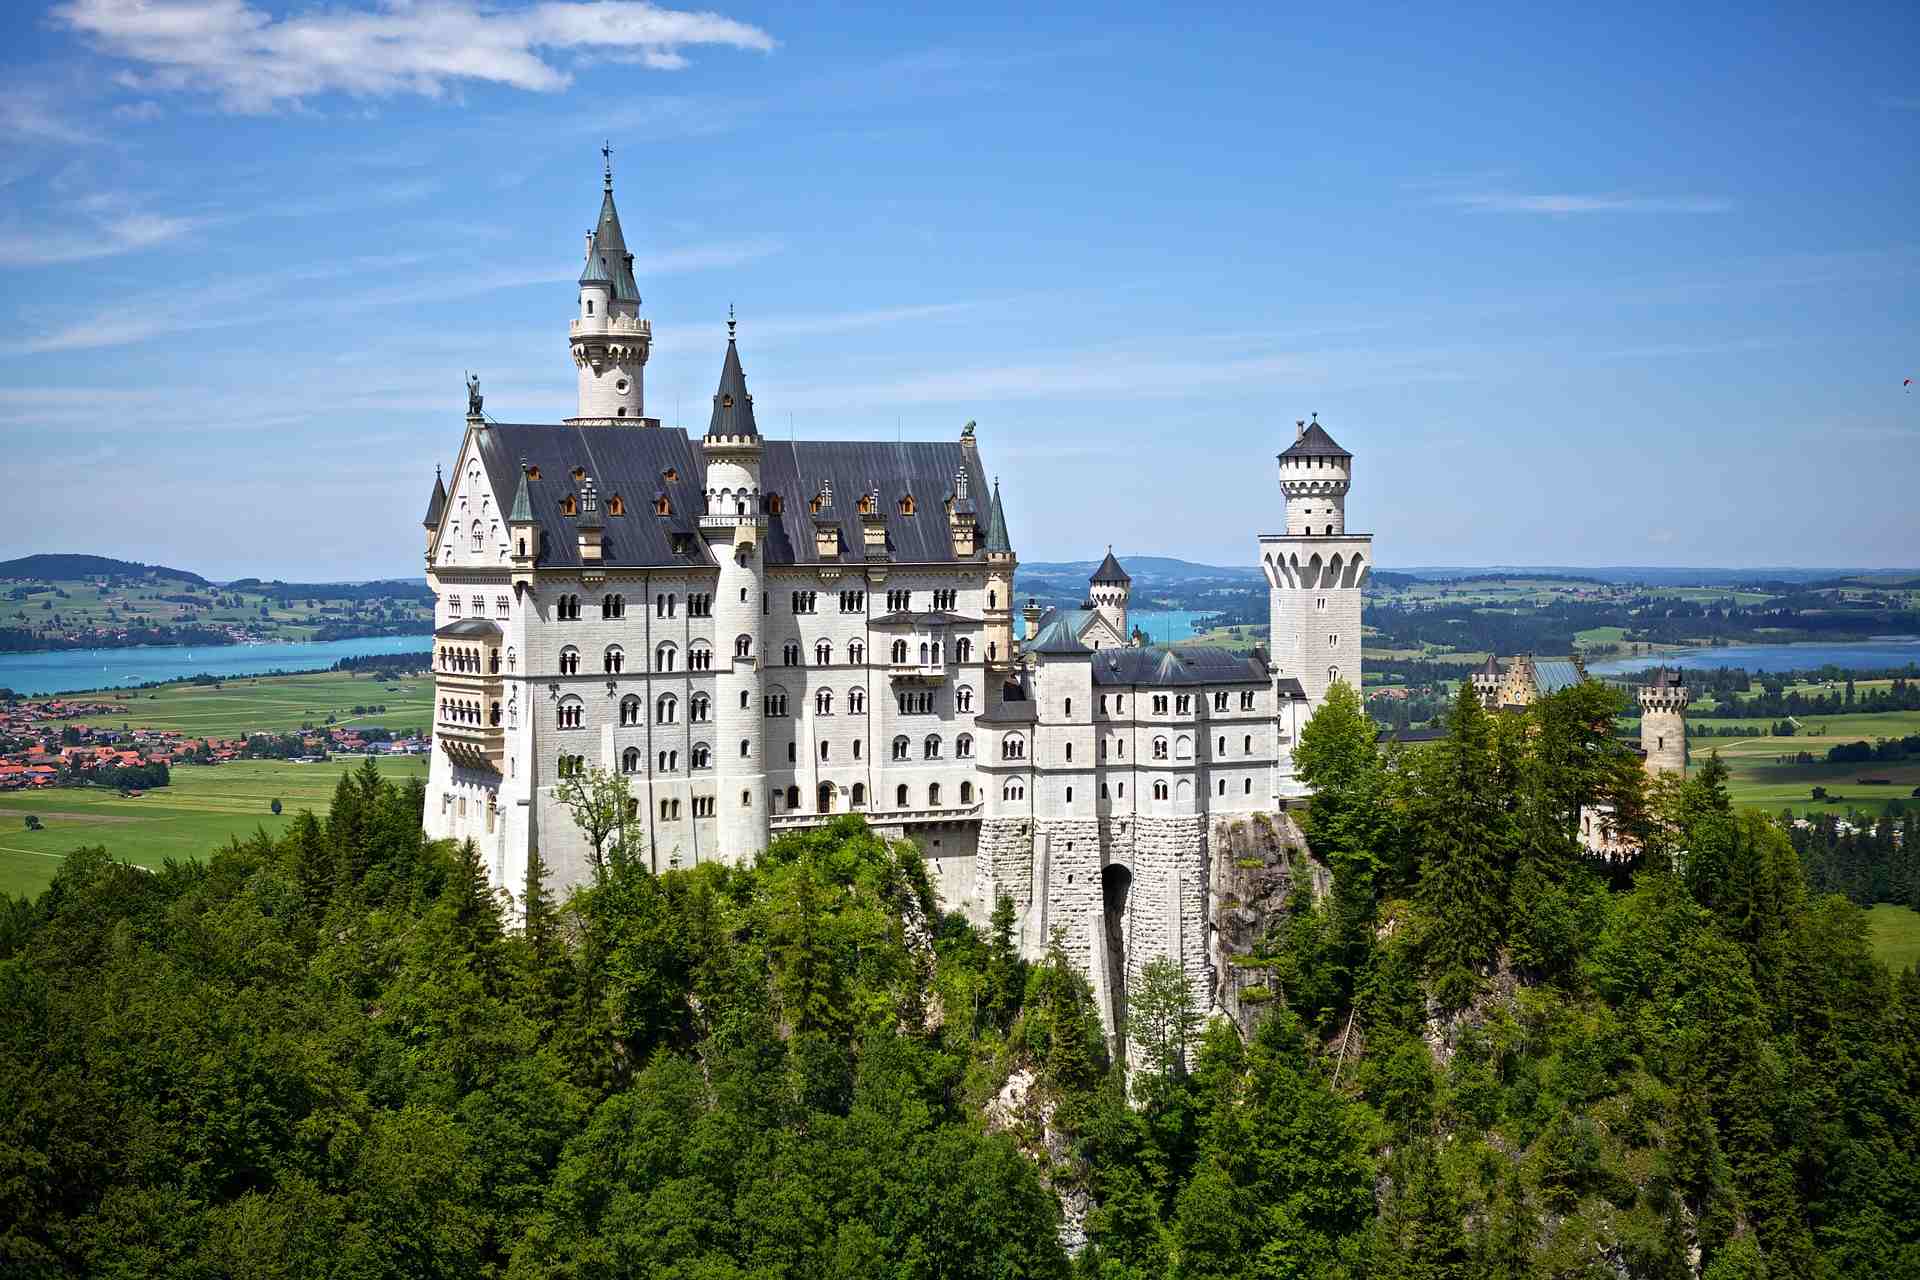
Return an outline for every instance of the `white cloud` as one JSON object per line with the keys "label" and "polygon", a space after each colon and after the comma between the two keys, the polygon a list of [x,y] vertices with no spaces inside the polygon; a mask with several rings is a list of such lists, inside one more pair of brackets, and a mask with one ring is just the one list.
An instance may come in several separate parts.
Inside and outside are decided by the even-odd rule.
{"label": "white cloud", "polygon": [[205,224],[203,219],[136,212],[129,212],[98,218],[91,228],[66,226],[34,228],[0,227],[0,267],[56,265],[105,257],[150,247],[178,239]]}
{"label": "white cloud", "polygon": [[155,121],[162,117],[163,111],[157,102],[150,100],[143,100],[138,102],[116,105],[111,114],[118,120],[138,123]]}
{"label": "white cloud", "polygon": [[229,110],[257,113],[333,91],[364,97],[415,94],[437,99],[462,82],[497,84],[540,93],[566,88],[571,75],[551,60],[553,54],[620,59],[664,71],[686,67],[685,48],[704,45],[768,52],[775,43],[764,29],[714,13],[668,10],[642,0],[551,0],[508,11],[465,0],[384,0],[376,6],[315,9],[279,19],[240,0],[67,0],[52,9],[53,18],[92,41],[100,50],[142,66],[119,77],[122,83],[146,91],[210,92]]}
{"label": "white cloud", "polygon": [[70,107],[62,107],[49,95],[16,85],[0,91],[0,137],[16,141],[56,144],[92,143],[100,140],[97,134],[76,123]]}
{"label": "white cloud", "polygon": [[1696,214],[1729,212],[1735,206],[1724,198],[1696,196],[1658,197],[1609,195],[1551,194],[1527,194],[1508,192],[1478,192],[1443,197],[1441,202],[1474,211],[1555,214],[1610,213],[1673,213]]}

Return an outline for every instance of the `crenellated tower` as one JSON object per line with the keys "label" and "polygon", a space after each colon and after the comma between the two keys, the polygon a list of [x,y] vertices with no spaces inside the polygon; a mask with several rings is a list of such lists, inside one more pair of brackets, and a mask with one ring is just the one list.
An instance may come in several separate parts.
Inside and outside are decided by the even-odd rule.
{"label": "crenellated tower", "polygon": [[[1296,441],[1278,456],[1279,480],[1286,504],[1286,533],[1260,536],[1261,565],[1270,585],[1270,654],[1277,678],[1297,680],[1306,699],[1303,720],[1317,710],[1328,689],[1338,680],[1360,689],[1362,678],[1362,593],[1371,568],[1371,535],[1345,530],[1345,501],[1351,486],[1353,456],[1333,439],[1315,419],[1296,423]],[[1283,797],[1297,792],[1289,765],[1280,771],[1276,792]]]}
{"label": "crenellated tower", "polygon": [[716,800],[721,856],[746,863],[765,848],[769,837],[763,707],[764,622],[763,617],[765,517],[762,513],[761,472],[763,449],[736,344],[735,323],[730,312],[727,349],[704,441],[706,510],[698,525],[719,571],[713,603],[715,666],[714,713],[718,737],[712,748],[718,784]]}
{"label": "crenellated tower", "polygon": [[626,245],[614,201],[609,147],[602,147],[606,162],[603,179],[603,200],[596,226],[587,233],[585,263],[579,282],[579,312],[570,325],[570,346],[578,377],[577,413],[569,423],[597,425],[659,425],[644,416],[644,370],[650,351],[650,323],[639,316],[641,300],[633,270],[634,259]]}
{"label": "crenellated tower", "polygon": [[1095,608],[1125,643],[1130,635],[1128,624],[1128,605],[1131,587],[1131,578],[1114,556],[1110,544],[1105,559],[1090,578],[1089,597]]}
{"label": "crenellated tower", "polygon": [[1645,755],[1645,766],[1649,774],[1668,773],[1683,777],[1687,760],[1685,712],[1690,700],[1690,690],[1684,683],[1679,672],[1662,668],[1656,672],[1652,682],[1639,688],[1638,697],[1641,713],[1641,742]]}

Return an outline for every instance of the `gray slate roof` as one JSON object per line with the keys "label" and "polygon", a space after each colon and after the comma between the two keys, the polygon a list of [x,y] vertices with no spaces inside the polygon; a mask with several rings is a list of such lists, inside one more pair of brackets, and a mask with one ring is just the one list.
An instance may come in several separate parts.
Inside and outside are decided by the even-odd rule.
{"label": "gray slate roof", "polygon": [[999,489],[999,483],[996,476],[994,484],[986,536],[984,542],[984,549],[989,552],[1011,553],[1012,551]]}
{"label": "gray slate roof", "polygon": [[1039,629],[1034,638],[1023,645],[1025,652],[1062,656],[1070,655],[1089,656],[1094,652],[1079,640],[1077,634],[1066,619],[1059,618]]}
{"label": "gray slate roof", "polygon": [[1340,447],[1316,420],[1307,426],[1295,443],[1280,454],[1280,458],[1295,457],[1329,457],[1352,458],[1351,453]]}
{"label": "gray slate roof", "polygon": [[[578,565],[577,520],[560,514],[560,500],[582,488],[570,474],[578,466],[594,481],[602,506],[620,494],[628,515],[604,517],[603,564],[612,568],[712,565],[697,525],[703,510],[704,455],[683,429],[533,424],[491,424],[475,438],[494,493],[515,495],[510,520],[531,520],[546,532],[537,567]],[[775,441],[763,445],[762,492],[782,497],[782,514],[769,515],[765,557],[771,565],[863,563],[863,538],[857,496],[879,490],[890,555],[897,562],[953,563],[957,560],[942,506],[964,457],[960,442]],[[815,527],[820,521],[840,528],[842,556],[823,561],[817,553]],[[815,516],[809,502],[827,481],[837,496],[832,506]],[[521,458],[540,471],[540,480],[526,480],[527,511],[520,511]],[[897,497],[911,491],[917,498],[917,515],[901,515]],[[672,515],[655,516],[651,498],[658,492],[668,496]],[[689,545],[686,554],[672,552],[676,532]]]}
{"label": "gray slate roof", "polygon": [[437,529],[444,511],[448,497],[439,469],[436,467],[436,479],[423,523],[429,530]]}
{"label": "gray slate roof", "polygon": [[1241,654],[1217,646],[1197,646],[1172,649],[1155,646],[1100,650],[1093,664],[1093,682],[1099,685],[1189,686],[1266,683],[1270,675],[1266,664],[1260,657]]}
{"label": "gray slate roof", "polygon": [[[708,437],[725,436],[759,437],[751,397],[747,390],[735,340],[730,334],[719,382],[713,398],[713,410],[707,433]],[[763,478],[763,492],[767,489]]]}
{"label": "gray slate roof", "polygon": [[464,639],[498,639],[502,634],[501,628],[493,621],[477,618],[473,618],[444,624],[433,633],[435,638]]}
{"label": "gray slate roof", "polygon": [[580,283],[611,282],[615,299],[640,304],[641,298],[632,269],[632,257],[624,240],[609,180],[603,195],[603,202],[593,233]]}
{"label": "gray slate roof", "polygon": [[1099,584],[1130,585],[1130,577],[1114,556],[1110,545],[1105,558],[1090,579],[1091,584]]}

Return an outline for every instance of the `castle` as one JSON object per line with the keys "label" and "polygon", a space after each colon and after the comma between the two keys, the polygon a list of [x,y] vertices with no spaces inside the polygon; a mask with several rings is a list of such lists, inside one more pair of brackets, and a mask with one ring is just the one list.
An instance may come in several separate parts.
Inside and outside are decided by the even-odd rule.
{"label": "castle", "polygon": [[559,889],[591,876],[593,848],[557,791],[592,769],[625,774],[631,788],[627,835],[653,868],[751,860],[777,835],[851,814],[920,846],[943,904],[984,924],[1002,894],[1014,900],[1023,951],[1038,956],[1060,930],[1114,1026],[1129,983],[1155,955],[1177,958],[1204,1009],[1214,996],[1207,864],[1228,824],[1302,796],[1291,762],[1299,731],[1334,681],[1361,682],[1361,593],[1372,565],[1370,536],[1345,529],[1353,460],[1316,421],[1302,424],[1278,460],[1286,528],[1257,542],[1270,593],[1271,653],[1129,643],[1129,576],[1109,552],[1080,610],[1014,612],[1015,554],[998,480],[992,482],[971,423],[955,439],[901,443],[767,439],[760,433],[732,318],[706,432],[698,437],[647,416],[643,381],[652,338],[615,204],[609,165],[567,336],[578,379],[578,413],[557,425],[493,422],[472,380],[465,434],[448,478],[436,478],[425,520],[427,580],[435,595],[436,722],[425,825],[430,836],[475,841],[497,886],[517,896],[535,846]]}

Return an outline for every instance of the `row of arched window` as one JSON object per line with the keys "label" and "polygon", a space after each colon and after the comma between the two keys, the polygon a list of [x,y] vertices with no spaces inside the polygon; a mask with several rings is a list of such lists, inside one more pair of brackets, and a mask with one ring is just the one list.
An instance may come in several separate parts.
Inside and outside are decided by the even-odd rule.
{"label": "row of arched window", "polygon": [[497,727],[501,719],[500,703],[494,700],[486,710],[479,701],[442,698],[439,704],[439,717],[441,721],[453,724],[479,725],[485,723]]}
{"label": "row of arched window", "polygon": [[[704,743],[696,743],[689,750],[689,764],[691,769],[697,771],[711,768],[711,747]],[[643,767],[644,755],[638,747],[628,747],[622,752],[621,771],[627,774],[638,774]],[[664,749],[657,753],[657,773],[678,773],[680,766],[680,752],[676,749]]]}
{"label": "row of arched window", "polygon": [[[481,649],[474,647],[442,645],[439,652],[441,670],[451,673],[479,674],[482,670]],[[501,658],[497,649],[488,650],[487,669],[490,674],[499,674]]]}
{"label": "row of arched window", "polygon": [[[921,759],[941,759],[943,744],[940,734],[929,734],[923,739]],[[911,759],[912,741],[907,735],[897,735],[892,742],[892,760],[905,761]],[[971,759],[974,754],[974,741],[972,735],[963,733],[955,739],[954,752],[956,759]]]}
{"label": "row of arched window", "polygon": [[[775,814],[800,812],[802,808],[802,793],[798,784],[770,791],[770,811]],[[815,800],[815,813],[836,812],[841,789],[829,780],[818,784]],[[867,790],[864,782],[854,782],[846,790],[849,809],[858,811],[867,808]],[[941,808],[945,803],[942,784],[935,782],[927,785],[924,808]],[[976,800],[975,785],[970,781],[963,781],[958,785],[957,802],[961,807],[972,806]],[[895,790],[894,807],[898,809],[913,808],[913,792],[907,784],[898,784]]]}

